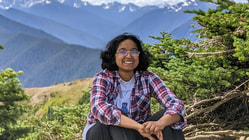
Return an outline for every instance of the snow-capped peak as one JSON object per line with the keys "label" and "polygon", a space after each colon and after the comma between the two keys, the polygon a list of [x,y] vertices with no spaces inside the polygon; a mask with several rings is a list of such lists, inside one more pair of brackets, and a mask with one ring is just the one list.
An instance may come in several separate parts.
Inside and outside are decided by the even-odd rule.
{"label": "snow-capped peak", "polygon": [[[5,0],[0,0],[0,8],[3,9],[8,9],[13,7],[28,8],[29,8],[37,4],[42,4],[40,3],[46,4],[50,4],[51,2],[51,0],[11,0],[13,1]],[[57,1],[61,1],[63,0],[59,0]]]}
{"label": "snow-capped peak", "polygon": [[178,3],[179,4],[164,6],[166,7],[170,10],[177,12],[179,11],[184,7],[186,7],[190,5],[197,5],[196,0],[186,0],[186,1]]}
{"label": "snow-capped peak", "polygon": [[[86,0],[11,0],[13,1],[5,0],[0,0],[0,8],[3,9],[7,9],[12,7],[25,8],[29,8],[35,5],[40,4],[50,4],[53,2],[66,3],[76,8],[79,8],[83,6],[92,5],[96,5],[101,6],[101,4],[104,9],[108,9],[117,4],[119,2],[107,2],[99,1],[101,2]],[[162,8],[168,7],[169,9],[174,10],[176,11],[181,9],[183,7],[195,2],[195,0],[179,0],[184,2],[179,2],[171,0],[167,0],[169,1],[155,1],[152,3],[145,3],[142,1],[133,1],[131,2],[127,1],[119,3],[122,6],[117,6],[119,7],[118,11],[121,12],[127,10],[131,11],[132,12],[136,11],[137,6],[138,7],[149,6],[156,6]],[[179,7],[179,3],[181,4]]]}
{"label": "snow-capped peak", "polygon": [[45,4],[49,4],[52,2],[49,0],[31,0],[29,1],[28,1],[20,3],[20,6],[23,8],[29,8],[37,4],[41,4],[41,3]]}

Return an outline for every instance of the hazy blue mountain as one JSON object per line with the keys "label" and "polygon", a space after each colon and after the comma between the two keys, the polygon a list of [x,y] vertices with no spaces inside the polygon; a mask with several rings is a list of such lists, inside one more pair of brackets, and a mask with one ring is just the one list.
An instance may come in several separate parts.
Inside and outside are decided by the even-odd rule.
{"label": "hazy blue mountain", "polygon": [[64,42],[43,31],[35,29],[29,26],[11,20],[1,15],[0,16],[0,44],[4,46],[4,49],[0,51],[0,70],[8,68],[12,68],[17,71],[21,70],[25,73],[19,77],[23,86],[24,87],[40,87],[52,85],[56,83],[69,82],[77,79],[84,78],[92,77],[96,72],[100,71],[100,61],[99,57],[100,49],[92,49],[77,45],[71,45]]}
{"label": "hazy blue mountain", "polygon": [[140,36],[143,42],[152,44],[156,42],[148,36],[159,36],[162,31],[172,33],[172,38],[188,38],[196,41],[195,34],[192,34],[193,28],[190,27],[191,24],[198,24],[192,20],[194,15],[184,13],[185,10],[200,9],[205,10],[216,7],[213,4],[201,2],[197,0],[188,0],[183,3],[179,3],[175,5],[164,5],[160,8],[155,6],[150,6],[140,7],[133,4],[121,4],[116,2],[104,4],[98,6],[79,0],[67,0],[59,2],[59,0],[50,0],[51,4],[47,1],[29,0],[23,1],[0,1],[0,44],[4,46],[4,50],[0,51],[0,70],[10,67],[17,71],[21,69],[25,73],[19,77],[24,87],[39,87],[53,85],[51,84],[66,82],[82,78],[91,77],[97,72],[101,70],[100,65],[101,61],[99,57],[100,50],[104,49],[105,45],[110,39],[119,34],[125,32],[129,32]]}
{"label": "hazy blue mountain", "polygon": [[[94,6],[88,3],[85,3],[85,5],[82,5],[82,2],[78,4],[80,9],[84,9],[95,14],[96,15],[103,17],[119,25],[119,27],[123,28],[124,27],[146,13],[147,13],[155,9],[158,9],[158,7],[154,6],[139,7],[133,4],[123,4],[116,2],[109,3],[100,5],[101,6]],[[66,4],[70,6],[73,6],[73,0],[71,1],[65,1],[64,4]],[[67,4],[70,2],[72,4]]]}
{"label": "hazy blue mountain", "polygon": [[[188,21],[192,19],[192,17],[191,15],[187,15],[183,17],[179,15],[183,14],[181,13],[169,11],[165,12],[165,9],[156,9],[142,16],[126,26],[122,31],[126,31],[131,32],[140,36],[142,40],[146,40],[144,42],[148,43],[152,43],[153,42],[152,38],[151,40],[145,38],[148,38],[148,35],[159,36],[160,34],[160,32],[170,32],[170,33],[179,27],[182,26],[190,27],[190,23],[188,26],[186,23]],[[176,36],[173,34],[172,36],[176,38],[183,37],[181,34],[177,36]],[[184,30],[182,30],[182,32],[187,32]],[[160,23],[158,20],[156,19],[160,19]],[[188,33],[190,33],[189,30]],[[148,30],[143,30],[146,29]]]}
{"label": "hazy blue mountain", "polygon": [[67,82],[83,78],[92,77],[96,72],[100,71],[100,63],[99,54],[100,50],[87,48],[83,47],[84,46],[71,45],[61,42],[52,41],[50,40],[36,37],[25,34],[8,34],[2,33],[0,36],[0,42],[4,40],[4,43],[0,43],[5,47],[0,53],[0,69],[4,69],[10,67],[17,71],[21,70],[25,73],[19,77],[24,88],[33,87],[41,87],[53,85],[53,84]]}
{"label": "hazy blue mountain", "polygon": [[[47,18],[63,24],[71,27],[72,28],[91,34],[95,35],[98,38],[104,40],[109,37],[109,38],[113,35],[112,32],[119,29],[119,24],[113,23],[114,22],[108,20],[104,17],[99,16],[83,8],[77,8],[65,5],[55,1],[51,1],[53,2],[51,4],[41,5],[35,5],[27,9],[22,9],[29,13],[31,13],[35,15]],[[80,44],[83,45],[85,44]]]}
{"label": "hazy blue mountain", "polygon": [[84,44],[84,46],[86,46],[90,48],[98,48],[103,47],[104,41],[98,38],[90,33],[86,33],[77,29],[71,27],[47,18],[42,17],[33,15],[29,13],[21,11],[16,9],[11,8],[7,10],[0,10],[0,13],[6,17],[34,28],[45,31],[45,32],[50,34],[70,44],[76,44],[80,45]]}
{"label": "hazy blue mountain", "polygon": [[41,30],[38,30],[30,27],[21,23],[19,23],[10,19],[9,19],[2,15],[0,15],[0,35],[2,32],[15,33],[23,33],[38,37],[56,41],[63,41]]}
{"label": "hazy blue mountain", "polygon": [[196,36],[190,32],[197,29],[195,29],[190,26],[192,24],[196,25],[197,23],[191,19],[195,15],[191,14],[184,13],[185,10],[193,10],[193,9],[197,10],[199,9],[206,10],[209,8],[215,8],[215,5],[208,3],[204,2],[200,2],[192,3],[192,1],[188,1],[189,5],[187,6],[182,6],[186,3],[179,3],[178,5],[174,5],[174,7],[162,8],[158,8],[146,13],[129,24],[119,32],[122,32],[127,31],[139,35],[142,40],[147,43],[152,43],[150,44],[156,43],[156,41],[150,38],[148,38],[149,35],[156,36],[160,36],[160,32],[167,32],[172,34],[172,38],[178,39],[181,38],[185,38],[193,40],[197,40]]}
{"label": "hazy blue mountain", "polygon": [[[125,32],[130,32],[139,35],[144,42],[153,44],[155,40],[153,40],[148,36],[159,36],[161,31],[172,32],[172,38],[185,38],[190,37],[189,39],[196,40],[195,36],[190,33],[194,29],[183,30],[181,34],[173,34],[175,30],[190,28],[189,22],[194,15],[184,13],[184,10],[191,9],[201,9],[205,10],[216,7],[212,4],[204,2],[200,2],[199,0],[187,0],[186,2],[182,2],[175,5],[169,5],[165,4],[163,8],[162,7],[150,6],[140,7],[133,4],[122,4],[115,2],[99,5],[92,5],[87,2],[83,2],[79,0],[67,0],[59,2],[59,0],[50,0],[50,3],[43,2],[35,0],[29,0],[27,1],[21,1],[5,3],[2,2],[2,6],[9,4],[9,7],[13,7],[19,9],[19,15],[17,10],[6,10],[4,15],[19,22],[45,31],[71,44],[79,44],[91,48],[99,48],[103,49],[106,43],[112,38],[118,34]],[[26,13],[20,14],[21,11],[25,11]]]}

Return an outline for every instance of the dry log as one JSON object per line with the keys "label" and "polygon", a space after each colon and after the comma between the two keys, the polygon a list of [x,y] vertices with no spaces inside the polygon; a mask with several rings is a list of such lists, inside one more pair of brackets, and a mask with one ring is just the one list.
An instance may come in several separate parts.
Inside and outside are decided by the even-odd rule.
{"label": "dry log", "polygon": [[183,131],[185,135],[185,137],[187,137],[200,131],[206,128],[219,126],[219,124],[213,123],[203,123],[205,124],[191,125],[190,125],[184,128]]}
{"label": "dry log", "polygon": [[199,136],[190,137],[186,137],[185,140],[220,140],[221,138],[221,136],[217,135],[197,135]]}
{"label": "dry log", "polygon": [[236,87],[232,90],[228,92],[220,94],[209,99],[202,100],[197,103],[194,99],[193,103],[186,106],[186,118],[190,124],[186,127],[183,130],[186,140],[219,140],[223,139],[230,140],[237,140],[242,138],[249,138],[249,131],[241,131],[249,127],[249,102],[248,98],[249,98],[247,94],[249,90],[249,79],[248,79]]}
{"label": "dry log", "polygon": [[220,100],[220,101],[211,106],[210,106],[206,108],[198,109],[194,109],[194,112],[186,116],[187,119],[191,118],[195,116],[197,116],[203,113],[207,113],[211,112],[217,108],[221,105],[229,101],[230,100],[239,96],[242,96],[241,92],[238,92],[238,89],[242,86],[249,82],[249,79],[245,81],[234,89],[224,94],[226,95],[222,96],[218,96],[210,99],[206,99],[199,102],[195,103],[192,105],[187,107],[186,109],[186,113],[188,113],[192,109],[197,106],[200,106],[205,103],[205,104],[209,103],[213,101],[217,101]]}
{"label": "dry log", "polygon": [[190,52],[186,52],[189,56],[190,57],[194,56],[195,55],[212,55],[223,54],[227,53],[234,52],[234,49],[225,51],[209,52],[198,53]]}
{"label": "dry log", "polygon": [[228,136],[238,137],[245,136],[249,136],[249,131],[240,131],[228,130],[225,130],[221,131],[215,131],[205,132],[203,131],[195,133],[198,135],[213,135]]}
{"label": "dry log", "polygon": [[216,96],[216,97],[209,99],[205,99],[195,103],[194,104],[190,106],[186,106],[186,112],[188,112],[194,108],[194,107],[209,103],[213,101],[217,101],[222,99],[222,97],[220,96]]}
{"label": "dry log", "polygon": [[196,132],[196,135],[192,137],[187,137],[184,139],[189,140],[219,140],[225,137],[227,138],[234,139],[242,137],[248,137],[249,135],[249,131],[239,131],[229,130],[225,130],[223,131],[211,131],[207,132],[203,131],[199,132]]}
{"label": "dry log", "polygon": [[221,101],[220,101],[209,107],[201,109],[202,110],[198,110],[186,116],[187,120],[188,119],[201,114],[203,113],[207,113],[211,112],[217,108],[221,105],[232,99],[241,95],[239,92],[232,92],[234,93],[230,93],[226,95],[221,97]]}
{"label": "dry log", "polygon": [[191,125],[190,125],[184,128],[183,131],[184,132],[192,130],[199,128],[201,128],[213,126],[219,126],[219,124],[213,123],[203,123],[205,124]]}

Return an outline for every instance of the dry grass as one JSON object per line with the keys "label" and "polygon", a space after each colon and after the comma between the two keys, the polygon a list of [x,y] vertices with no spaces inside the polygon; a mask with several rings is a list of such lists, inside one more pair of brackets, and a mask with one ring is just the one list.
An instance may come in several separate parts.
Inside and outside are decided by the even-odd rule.
{"label": "dry grass", "polygon": [[92,78],[85,78],[87,79],[82,79],[67,83],[63,83],[54,85],[53,86],[37,88],[25,88],[24,91],[30,98],[29,105],[36,106],[34,105],[42,104],[46,102],[49,102],[52,98],[55,99],[62,99],[66,100],[66,104],[71,105],[77,104],[80,99],[83,95],[84,93],[83,91],[87,90],[91,84],[92,80]]}

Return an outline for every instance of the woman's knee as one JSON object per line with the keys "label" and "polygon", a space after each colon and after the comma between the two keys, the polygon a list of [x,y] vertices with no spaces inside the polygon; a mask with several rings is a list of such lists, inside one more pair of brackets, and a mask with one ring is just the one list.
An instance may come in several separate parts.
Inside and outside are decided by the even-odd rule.
{"label": "woman's knee", "polygon": [[107,125],[102,124],[98,122],[96,124],[89,129],[86,135],[86,140],[110,140],[109,129]]}
{"label": "woman's knee", "polygon": [[163,131],[163,138],[167,140],[184,140],[185,138],[184,139],[184,135],[182,131],[183,130],[177,130],[170,127],[172,126],[168,126],[164,128]]}
{"label": "woman's knee", "polygon": [[113,139],[114,140],[141,140],[138,138],[142,136],[141,135],[140,136],[138,132],[137,134],[137,131],[131,129],[119,127],[117,126],[110,126],[110,134]]}

